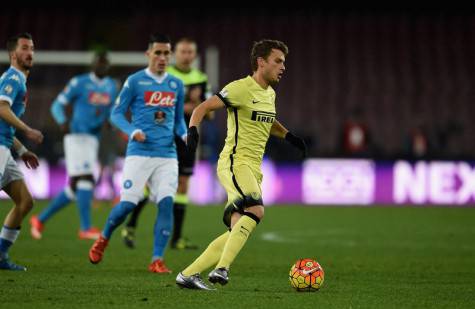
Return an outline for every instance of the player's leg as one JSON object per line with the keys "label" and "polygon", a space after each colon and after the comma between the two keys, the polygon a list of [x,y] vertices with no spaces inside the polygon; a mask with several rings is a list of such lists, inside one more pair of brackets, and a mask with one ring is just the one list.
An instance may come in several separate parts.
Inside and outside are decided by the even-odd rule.
{"label": "player's leg", "polygon": [[195,157],[187,151],[186,146],[182,139],[177,137],[175,141],[177,148],[177,152],[179,164],[179,177],[177,193],[175,197],[173,210],[174,220],[173,233],[171,241],[171,247],[175,249],[197,249],[197,246],[189,242],[186,238],[182,237],[182,233],[186,210],[189,202],[188,195],[188,188],[190,176],[192,175],[195,161]]}
{"label": "player's leg", "polygon": [[129,228],[134,228],[134,230],[137,226],[137,222],[140,215],[144,207],[149,201],[149,196],[145,197],[139,201],[137,207],[134,208],[133,212],[132,212],[128,221],[126,225]]}
{"label": "player's leg", "polygon": [[177,275],[176,280],[177,285],[183,288],[195,289],[210,290],[214,290],[211,288],[203,282],[200,273],[205,270],[216,265],[220,258],[225,244],[229,236],[230,232],[226,231],[211,242],[199,257],[191,264],[180,273]]}
{"label": "player's leg", "polygon": [[111,211],[109,215],[101,235],[92,246],[89,252],[89,258],[92,264],[99,263],[102,259],[104,251],[112,234],[117,227],[124,222],[127,216],[137,204],[139,200],[143,197],[143,189],[148,178],[151,172],[149,159],[145,157],[135,156],[128,156],[125,161],[122,179],[121,200]]}
{"label": "player's leg", "polygon": [[177,159],[171,158],[153,158],[156,167],[149,181],[149,187],[151,191],[151,196],[156,202],[158,209],[157,217],[154,227],[154,241],[152,262],[149,266],[149,271],[157,273],[171,273],[164,263],[164,255],[173,227],[173,198],[176,194],[178,182],[178,163]]}
{"label": "player's leg", "polygon": [[22,221],[27,215],[33,207],[33,200],[23,180],[21,178],[8,183],[3,189],[11,198],[14,202],[14,206],[7,216],[0,232],[0,269],[7,270],[16,270],[25,271],[26,267],[14,264],[9,259],[8,251],[15,242],[19,235]]}
{"label": "player's leg", "polygon": [[195,261],[182,271],[182,275],[189,276],[200,273],[203,271],[212,267],[216,265],[220,258],[225,244],[229,236],[230,232],[226,231],[213,240],[203,252]]}
{"label": "player's leg", "polygon": [[224,216],[224,221],[231,229],[230,235],[223,249],[223,251],[215,269],[209,275],[209,280],[213,283],[217,282],[224,285],[228,282],[228,272],[232,263],[247,241],[250,235],[264,215],[264,209],[261,196],[260,181],[253,171],[246,165],[234,166],[232,170],[232,178],[234,186],[241,196],[239,199],[232,203],[232,208],[228,206]]}
{"label": "player's leg", "polygon": [[[30,231],[33,238],[37,239],[41,238],[45,223],[58,212],[65,207],[76,198],[75,193],[76,187],[70,185],[75,182],[73,177],[79,175],[84,174],[82,166],[78,163],[82,160],[81,155],[82,154],[81,150],[82,144],[79,136],[74,134],[68,134],[63,137],[63,144],[66,164],[66,168],[69,179],[69,183],[48,205],[38,216],[32,216],[30,220],[31,229]],[[86,144],[85,148],[89,148]]]}
{"label": "player's leg", "polygon": [[80,239],[97,239],[100,234],[100,230],[91,226],[91,207],[93,199],[94,187],[94,178],[92,174],[88,175],[83,175],[72,177],[71,181],[71,185],[75,190],[76,199],[80,222],[80,230],[78,235]]}
{"label": "player's leg", "polygon": [[[194,260],[191,264],[180,273],[178,275],[175,282],[181,287],[193,289],[201,289],[208,290],[210,289],[201,279],[200,273],[205,270],[216,265],[220,259],[225,245],[231,232],[227,231],[220,235],[211,242],[199,257]],[[229,167],[218,168],[217,174],[220,182],[225,189],[228,195],[228,205],[226,214],[229,213],[229,220],[231,220],[231,214],[235,212],[235,210],[231,201],[239,199],[240,194],[233,185],[232,176]],[[230,229],[230,223],[228,227]]]}
{"label": "player's leg", "polygon": [[126,225],[122,230],[121,235],[123,239],[125,245],[129,248],[134,248],[135,246],[135,233],[137,225],[137,222],[138,218],[142,211],[144,207],[148,202],[149,200],[148,193],[146,193],[144,197],[139,201],[137,205],[133,210]]}
{"label": "player's leg", "polygon": [[44,228],[44,224],[53,216],[62,209],[68,205],[71,201],[75,200],[75,196],[74,192],[69,184],[57,195],[39,215],[33,215],[30,219],[31,230],[30,228],[31,236],[35,239],[42,239],[42,233]]}
{"label": "player's leg", "polygon": [[99,146],[97,138],[88,134],[70,134],[65,137],[65,145],[68,174],[73,182],[75,183],[71,185],[75,191],[78,210],[79,211],[80,225],[79,238],[84,239],[97,239],[100,234],[99,229],[91,227],[91,209],[93,198],[95,182],[94,179],[94,168],[98,162],[98,150]]}

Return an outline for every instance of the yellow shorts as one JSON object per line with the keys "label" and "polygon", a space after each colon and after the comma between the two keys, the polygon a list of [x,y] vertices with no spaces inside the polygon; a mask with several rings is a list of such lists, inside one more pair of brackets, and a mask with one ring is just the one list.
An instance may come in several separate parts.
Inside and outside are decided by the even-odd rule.
{"label": "yellow shorts", "polygon": [[221,184],[227,193],[228,199],[225,209],[223,220],[228,227],[230,226],[230,220],[232,213],[236,212],[243,213],[245,208],[253,206],[263,205],[261,185],[262,181],[262,173],[257,169],[244,164],[235,165],[225,164],[218,164],[217,174]]}

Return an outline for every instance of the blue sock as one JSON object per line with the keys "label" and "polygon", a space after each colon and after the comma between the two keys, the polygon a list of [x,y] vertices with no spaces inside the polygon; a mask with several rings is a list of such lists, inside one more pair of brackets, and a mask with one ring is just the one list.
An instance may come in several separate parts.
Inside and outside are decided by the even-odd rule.
{"label": "blue sock", "polygon": [[7,254],[9,249],[17,239],[20,232],[20,228],[11,228],[4,226],[3,227],[0,232],[0,258],[4,258]]}
{"label": "blue sock", "polygon": [[80,229],[83,231],[87,230],[91,227],[90,212],[91,204],[93,197],[93,182],[86,180],[80,180],[77,184],[76,196],[77,200],[77,206],[79,211],[80,225]]}
{"label": "blue sock", "polygon": [[66,193],[66,189],[65,189],[59,193],[50,203],[47,208],[42,211],[38,217],[41,222],[43,223],[45,222],[52,216],[57,212],[66,206],[71,202],[71,200]]}
{"label": "blue sock", "polygon": [[168,196],[161,200],[158,204],[158,212],[154,228],[154,243],[153,256],[152,261],[163,257],[165,248],[166,248],[173,226],[173,197]]}
{"label": "blue sock", "polygon": [[102,236],[107,239],[110,239],[111,236],[116,227],[120,225],[125,220],[127,216],[137,205],[130,202],[125,201],[121,201],[119,204],[114,207],[110,213],[105,226],[102,232]]}

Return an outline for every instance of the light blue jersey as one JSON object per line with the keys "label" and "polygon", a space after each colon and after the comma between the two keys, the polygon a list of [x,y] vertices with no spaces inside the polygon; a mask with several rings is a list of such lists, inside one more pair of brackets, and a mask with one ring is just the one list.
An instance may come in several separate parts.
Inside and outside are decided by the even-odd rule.
{"label": "light blue jersey", "polygon": [[[21,117],[24,113],[27,102],[27,97],[26,78],[24,73],[13,67],[10,67],[0,78],[0,101],[7,101],[10,105],[13,112],[17,117]],[[4,120],[0,119],[0,144],[5,146],[10,149],[13,143],[13,138],[15,134],[15,128],[8,124]]]}
{"label": "light blue jersey", "polygon": [[72,78],[62,92],[58,95],[51,108],[52,115],[58,124],[64,124],[67,120],[64,111],[64,107],[69,104],[73,104],[73,109],[70,130],[71,133],[77,133],[90,134],[98,137],[100,133],[103,123],[108,119],[118,92],[117,86],[115,81],[109,77],[100,79],[93,73],[87,73]]}
{"label": "light blue jersey", "polygon": [[[111,115],[111,122],[129,136],[127,151],[127,156],[135,155],[153,157],[173,158],[177,157],[174,139],[177,136],[184,138],[187,133],[183,110],[184,102],[184,87],[181,80],[167,73],[161,76],[151,73],[149,69],[144,69],[128,77],[119,95]],[[145,133],[146,139],[143,143],[130,139],[131,135],[135,130],[140,130]],[[127,121],[126,114],[130,109],[131,115],[131,122]]]}

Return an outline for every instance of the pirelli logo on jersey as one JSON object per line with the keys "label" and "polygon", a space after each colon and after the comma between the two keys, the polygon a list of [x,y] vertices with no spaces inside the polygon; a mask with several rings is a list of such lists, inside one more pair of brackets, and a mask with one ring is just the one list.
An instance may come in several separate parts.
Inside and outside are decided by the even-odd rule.
{"label": "pirelli logo on jersey", "polygon": [[275,115],[275,113],[259,111],[254,111],[253,110],[251,119],[254,121],[270,123],[273,123],[275,120],[276,113]]}
{"label": "pirelli logo on jersey", "polygon": [[149,106],[153,106],[172,107],[175,105],[175,92],[149,91],[144,92],[144,97],[145,105]]}

